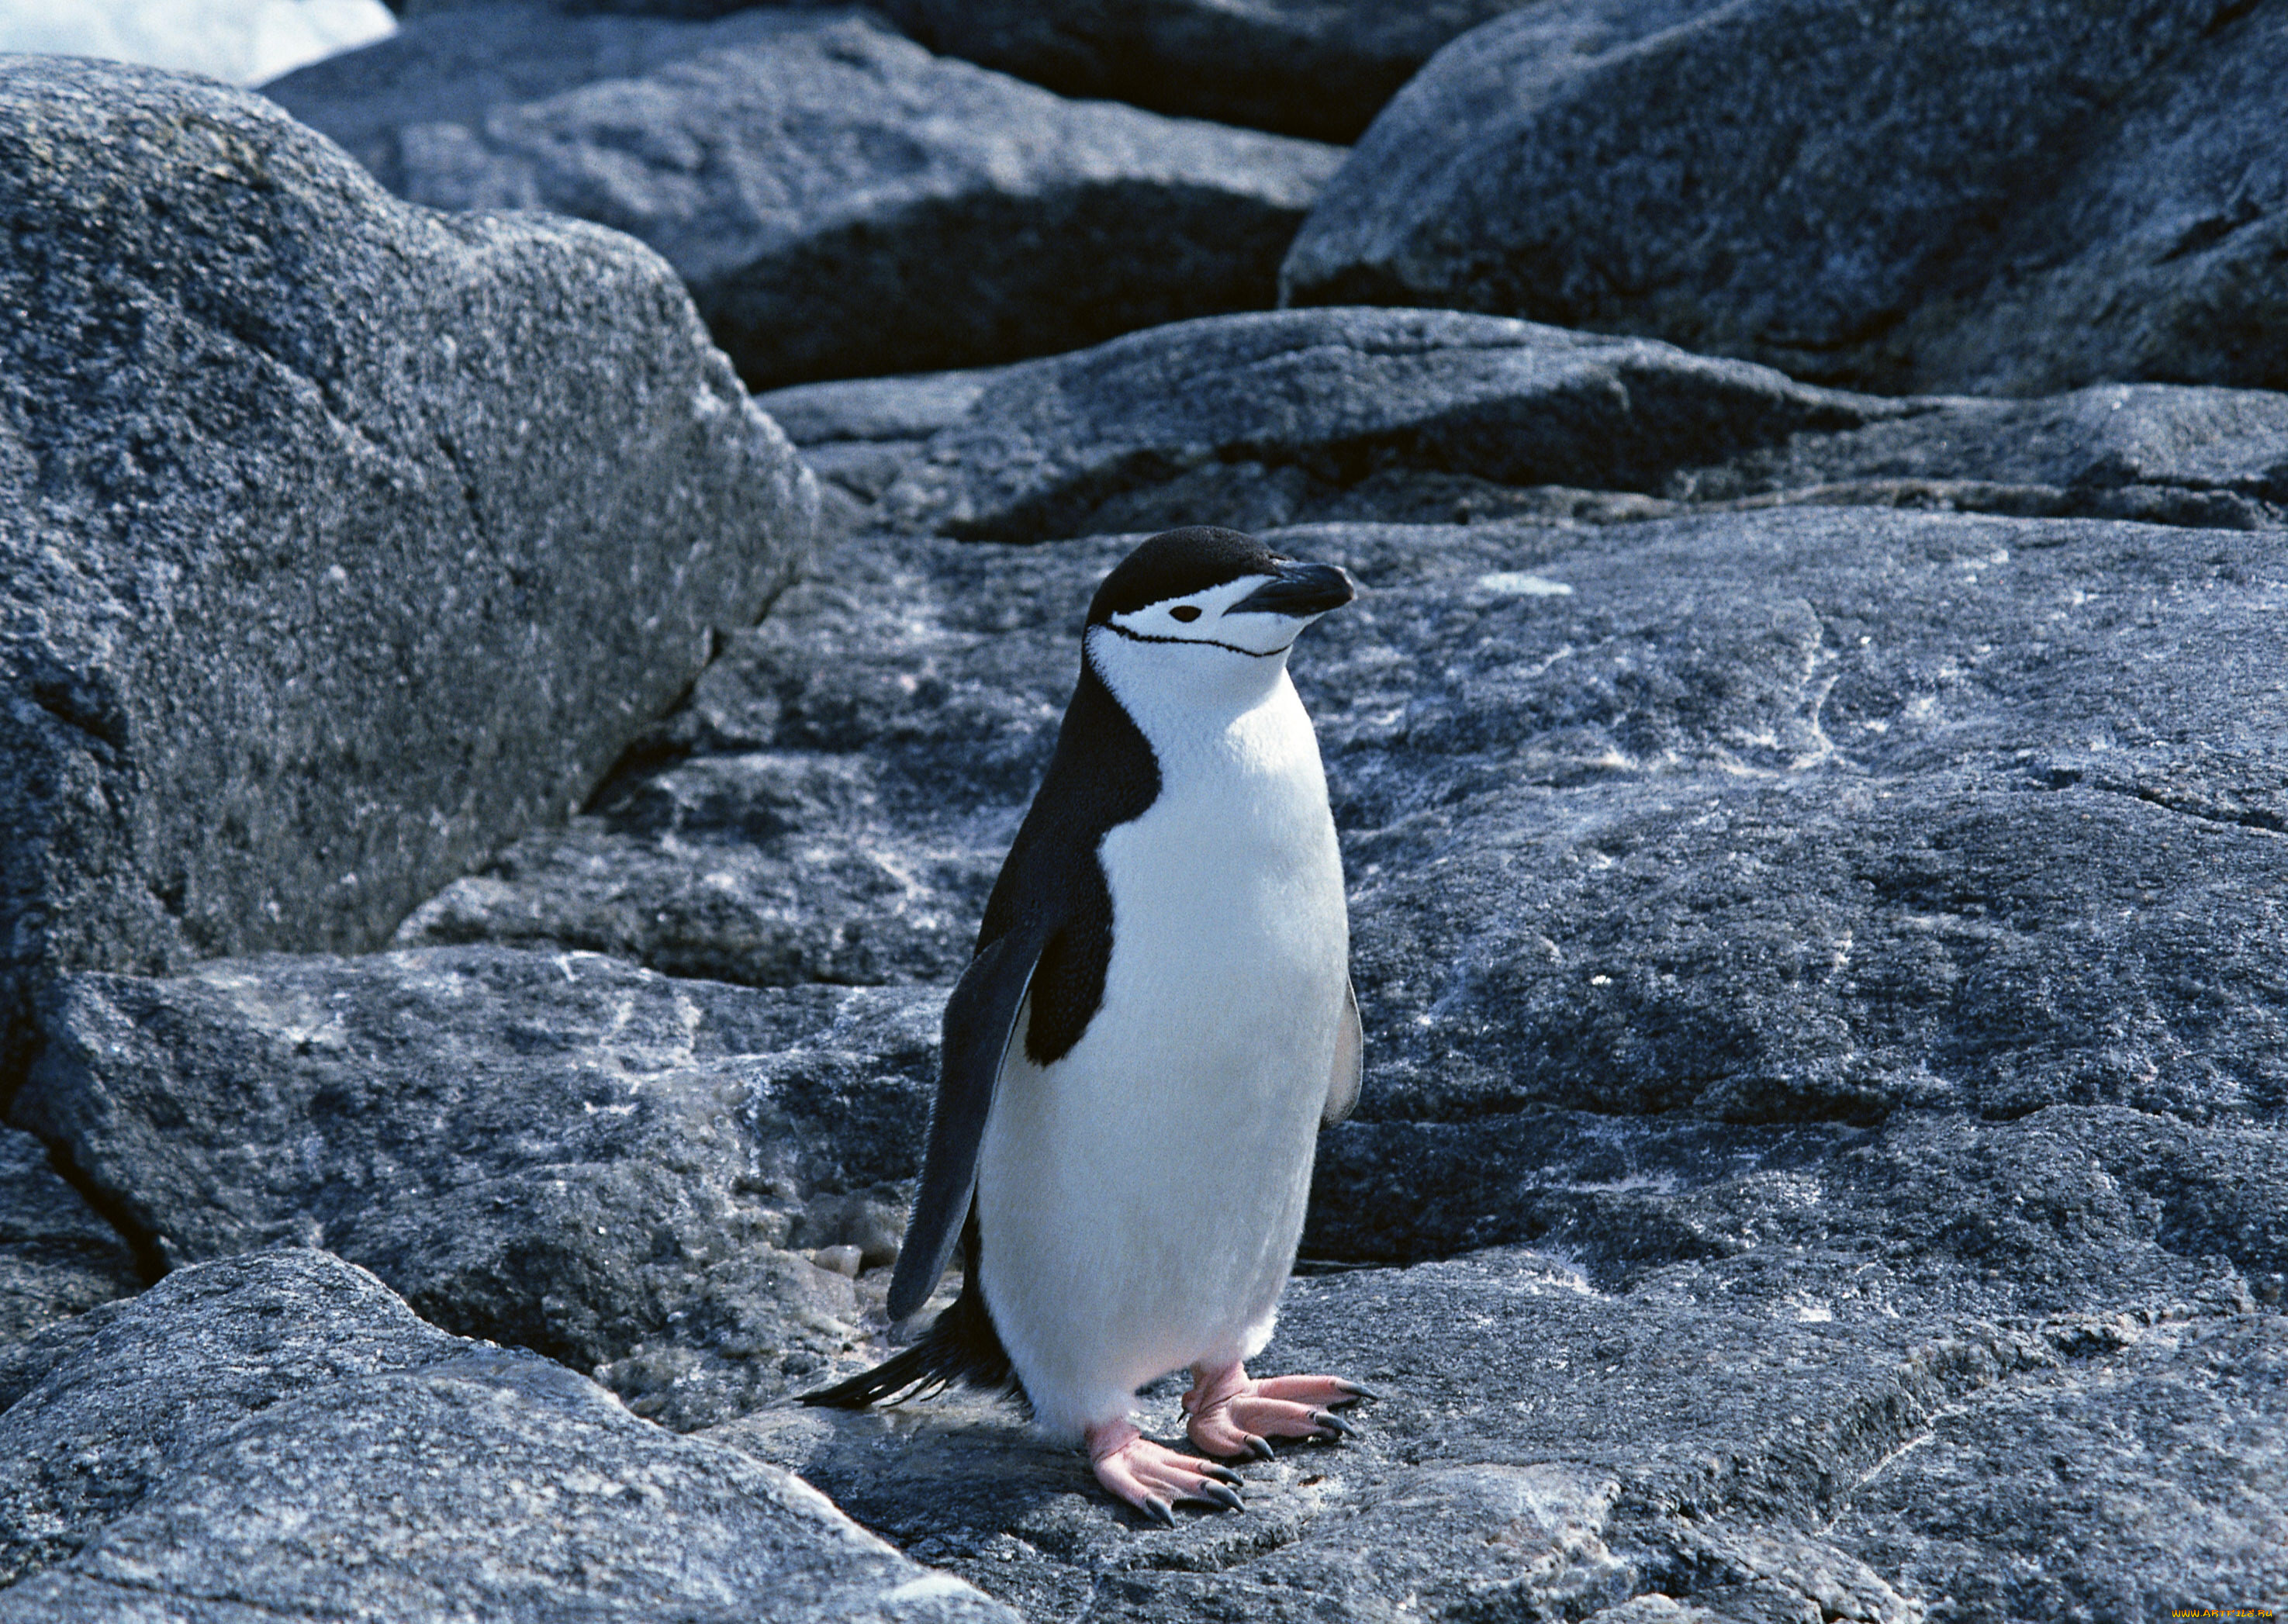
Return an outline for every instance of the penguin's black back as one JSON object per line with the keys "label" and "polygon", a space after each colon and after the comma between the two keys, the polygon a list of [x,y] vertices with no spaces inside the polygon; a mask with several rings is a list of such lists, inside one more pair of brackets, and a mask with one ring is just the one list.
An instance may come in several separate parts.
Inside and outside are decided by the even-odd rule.
{"label": "penguin's black back", "polygon": [[1050,764],[989,897],[978,942],[979,950],[1012,931],[1040,931],[1044,940],[1029,988],[1030,1018],[1023,1036],[1026,1055],[1037,1066],[1051,1065],[1076,1045],[1100,1003],[1112,945],[1112,901],[1098,849],[1109,829],[1141,816],[1158,796],[1162,775],[1145,736],[1085,660]]}

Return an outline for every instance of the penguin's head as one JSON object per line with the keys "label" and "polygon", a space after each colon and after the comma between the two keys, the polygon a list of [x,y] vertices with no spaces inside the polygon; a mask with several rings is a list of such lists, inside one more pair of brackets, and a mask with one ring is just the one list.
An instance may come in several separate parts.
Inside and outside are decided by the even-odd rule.
{"label": "penguin's head", "polygon": [[1087,622],[1092,644],[1101,631],[1145,651],[1156,646],[1187,666],[1279,662],[1299,632],[1315,618],[1354,599],[1356,589],[1339,566],[1294,561],[1275,553],[1255,536],[1215,527],[1192,527],[1163,533],[1144,542],[1106,577],[1092,601]]}

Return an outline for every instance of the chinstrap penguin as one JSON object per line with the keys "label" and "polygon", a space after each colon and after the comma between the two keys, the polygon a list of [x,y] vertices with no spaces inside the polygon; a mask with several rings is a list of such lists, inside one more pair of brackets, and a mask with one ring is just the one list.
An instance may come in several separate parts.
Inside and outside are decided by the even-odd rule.
{"label": "chinstrap penguin", "polygon": [[1188,1435],[1208,1456],[1270,1455],[1269,1438],[1337,1438],[1351,1429],[1331,1411],[1365,1390],[1332,1375],[1251,1379],[1243,1365],[1266,1346],[1300,1236],[1318,1128],[1347,1113],[1358,1093],[1363,1045],[1347,970],[1347,924],[1341,864],[1315,733],[1286,670],[1287,652],[1304,627],[1355,596],[1341,568],[1287,560],[1242,533],[1200,526],[1151,537],[1105,577],[1088,610],[1080,675],[1045,775],[991,892],[974,956],[945,1010],[941,1079],[920,1189],[888,1295],[894,1319],[916,1312],[961,1246],[963,1290],[918,1344],[806,1402],[854,1408],[961,1382],[1012,1391],[1051,1432],[1085,1443],[1098,1480],[1116,1496],[1163,1522],[1180,1500],[1238,1509],[1235,1474],[1142,1438],[1131,1415],[1139,1387],[1188,1367]]}

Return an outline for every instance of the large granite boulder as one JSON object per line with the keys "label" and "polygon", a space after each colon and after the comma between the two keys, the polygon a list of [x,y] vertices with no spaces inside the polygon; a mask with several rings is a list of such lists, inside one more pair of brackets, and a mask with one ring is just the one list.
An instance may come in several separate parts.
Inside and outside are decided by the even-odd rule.
{"label": "large granite boulder", "polygon": [[1334,142],[1355,141],[1386,102],[1442,45],[1474,25],[1522,5],[1520,0],[1258,0],[1240,6],[1220,0],[885,0],[882,8],[909,33],[935,51],[969,59],[1074,96],[1111,98],[1174,115],[1199,117]]}
{"label": "large granite boulder", "polygon": [[801,1481],[730,1449],[677,1438],[631,1415],[601,1390],[550,1362],[447,1335],[420,1321],[369,1275],[322,1253],[282,1249],[179,1271],[141,1297],[84,1316],[44,1343],[41,1379],[0,1417],[0,1619],[14,1623],[163,1618],[206,1624],[284,1615],[413,1621],[459,1616],[518,1620],[880,1619],[898,1624],[1009,1620],[1010,1615],[961,1581],[919,1567],[861,1530]]}
{"label": "large granite boulder", "polygon": [[788,988],[765,992],[661,977],[606,958],[480,947],[343,959],[297,956],[212,963],[175,979],[75,976],[50,994],[47,1048],[17,1100],[15,1120],[60,1145],[132,1235],[163,1263],[181,1265],[281,1243],[322,1247],[370,1269],[436,1325],[536,1350],[604,1381],[641,1413],[684,1428],[721,1419],[797,1387],[851,1341],[862,1303],[854,1278],[894,1258],[927,1110],[940,994],[924,989]]}
{"label": "large granite boulder", "polygon": [[2244,0],[2143,0],[2101,10],[2063,0],[1975,5],[1833,0],[1552,0],[1490,21],[1449,45],[1384,111],[1315,209],[1282,270],[1285,299],[1295,304],[1399,304],[1455,307],[1667,338],[1695,350],[1759,360],[1805,378],[1889,391],[1978,389],[2034,392],[2132,378],[2277,387],[2288,382],[2288,332],[2276,278],[2288,162],[2268,108],[2288,55],[2288,10]]}
{"label": "large granite boulder", "polygon": [[42,977],[71,967],[164,971],[218,953],[377,946],[413,904],[521,830],[561,818],[705,663],[716,634],[749,624],[807,543],[816,498],[790,446],[752,406],[663,261],[631,240],[575,221],[439,216],[393,200],[339,152],[258,97],[149,70],[24,56],[0,60],[0,302],[14,313],[0,329],[0,1095],[20,1064],[25,1004]]}
{"label": "large granite boulder", "polygon": [[274,81],[266,91],[305,122],[343,139],[392,187],[414,201],[450,209],[547,208],[640,235],[675,263],[718,339],[758,388],[826,377],[991,363],[1063,350],[1180,317],[1271,305],[1286,242],[1342,154],[1318,144],[1157,115],[1109,103],[1079,103],[926,50],[862,18],[768,7],[702,24],[548,13],[495,5],[413,19],[395,38]]}

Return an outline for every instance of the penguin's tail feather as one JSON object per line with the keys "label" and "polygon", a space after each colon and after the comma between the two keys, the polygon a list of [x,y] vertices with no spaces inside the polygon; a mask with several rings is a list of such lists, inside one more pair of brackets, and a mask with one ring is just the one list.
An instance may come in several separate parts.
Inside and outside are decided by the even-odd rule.
{"label": "penguin's tail feather", "polygon": [[920,1341],[881,1364],[836,1384],[799,1396],[805,1405],[852,1409],[931,1397],[955,1383],[996,1390],[1026,1402],[1022,1389],[978,1294],[966,1289],[936,1319]]}

